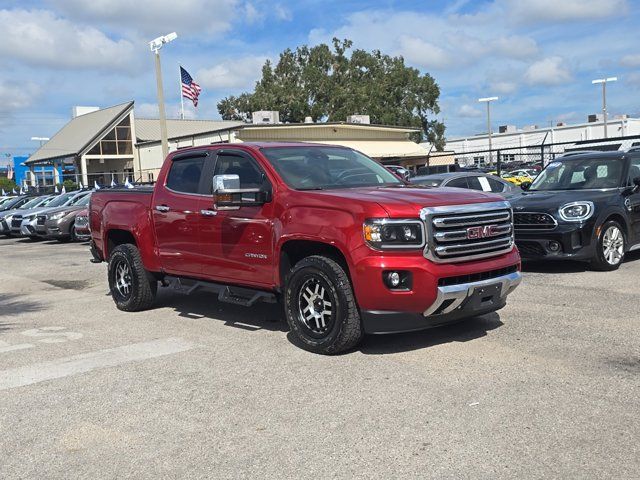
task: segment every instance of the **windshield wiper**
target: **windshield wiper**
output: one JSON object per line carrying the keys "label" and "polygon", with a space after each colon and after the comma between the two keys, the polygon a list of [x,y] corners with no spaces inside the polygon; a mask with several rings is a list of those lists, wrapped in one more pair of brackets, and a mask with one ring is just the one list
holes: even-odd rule
{"label": "windshield wiper", "polygon": [[322,187],[308,187],[304,188],[299,188],[296,190],[301,191],[315,191],[324,190],[324,188]]}

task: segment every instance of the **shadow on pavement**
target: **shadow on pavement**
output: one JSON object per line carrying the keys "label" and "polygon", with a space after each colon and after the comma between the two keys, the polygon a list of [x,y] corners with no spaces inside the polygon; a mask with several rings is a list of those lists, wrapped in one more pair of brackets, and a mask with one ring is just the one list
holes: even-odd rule
{"label": "shadow on pavement", "polygon": [[[522,265],[523,272],[544,273],[552,274],[571,273],[578,273],[592,270],[588,262],[582,262],[566,260],[523,260]],[[624,263],[622,264],[636,261],[640,261],[640,250],[637,251],[629,252],[625,255]]]}
{"label": "shadow on pavement", "polygon": [[522,263],[522,268],[523,272],[558,274],[565,273],[575,273],[584,272],[590,269],[589,263],[566,260],[524,260]]}
{"label": "shadow on pavement", "polygon": [[0,293],[0,317],[40,311],[44,309],[43,305],[38,302],[19,300],[19,296],[14,294],[4,294]]}
{"label": "shadow on pavement", "polygon": [[454,324],[430,329],[418,332],[388,335],[367,335],[358,349],[364,354],[373,355],[391,354],[422,349],[453,342],[467,342],[486,336],[487,332],[500,327],[504,324],[497,313],[493,313],[470,319]]}
{"label": "shadow on pavement", "polygon": [[287,332],[288,328],[280,304],[257,303],[249,308],[217,301],[216,295],[208,292],[197,292],[190,295],[182,294],[160,287],[154,308],[164,307],[173,308],[181,318],[198,320],[203,318],[224,321],[225,325],[250,331],[263,330]]}

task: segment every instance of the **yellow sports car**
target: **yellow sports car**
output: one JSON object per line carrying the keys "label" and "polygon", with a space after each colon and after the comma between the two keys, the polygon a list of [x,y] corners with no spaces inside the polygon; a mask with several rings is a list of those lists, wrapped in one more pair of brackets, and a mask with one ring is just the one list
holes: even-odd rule
{"label": "yellow sports car", "polygon": [[[513,185],[519,186],[523,183],[527,182],[529,183],[533,182],[531,178],[527,176],[516,176],[511,174],[507,172],[501,172],[500,177],[509,182],[515,184]],[[490,174],[498,176],[497,171],[490,172]]]}

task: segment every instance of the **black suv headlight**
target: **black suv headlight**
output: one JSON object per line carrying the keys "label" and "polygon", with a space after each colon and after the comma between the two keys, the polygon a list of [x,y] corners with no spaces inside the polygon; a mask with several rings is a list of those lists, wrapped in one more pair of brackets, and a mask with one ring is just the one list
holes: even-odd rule
{"label": "black suv headlight", "polygon": [[368,245],[375,249],[385,250],[400,249],[419,249],[425,246],[425,241],[424,224],[419,220],[415,219],[370,219],[364,222],[363,229],[364,239]]}
{"label": "black suv headlight", "polygon": [[563,221],[572,222],[581,222],[586,220],[591,217],[594,211],[594,206],[593,202],[587,201],[579,201],[566,204],[560,207],[558,211],[559,216]]}

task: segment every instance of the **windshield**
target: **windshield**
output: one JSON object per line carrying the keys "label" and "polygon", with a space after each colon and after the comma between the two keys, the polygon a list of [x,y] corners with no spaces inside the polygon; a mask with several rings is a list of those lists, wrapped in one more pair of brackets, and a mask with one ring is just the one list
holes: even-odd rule
{"label": "windshield", "polygon": [[330,189],[395,185],[404,185],[402,181],[384,167],[368,157],[352,149],[341,147],[285,147],[263,148],[262,152],[283,179],[290,187],[301,190]]}
{"label": "windshield", "polygon": [[31,200],[25,203],[21,208],[24,209],[29,209],[37,206],[43,201],[43,197],[36,197]]}
{"label": "windshield", "polygon": [[87,206],[89,203],[91,195],[86,195],[81,197],[80,198],[80,199],[72,203],[73,205],[82,206]]}
{"label": "windshield", "polygon": [[551,163],[536,177],[529,190],[569,190],[592,189],[615,188],[620,186],[623,162],[618,158],[581,158],[580,157]]}
{"label": "windshield", "polygon": [[422,185],[432,187],[436,187],[440,186],[443,181],[443,179],[436,179],[438,178],[430,179],[425,179],[413,178],[415,179],[411,179],[411,183],[418,185]]}
{"label": "windshield", "polygon": [[54,207],[63,206],[69,199],[75,195],[75,193],[66,193],[68,194],[63,194],[58,196],[47,205],[49,207]]}

